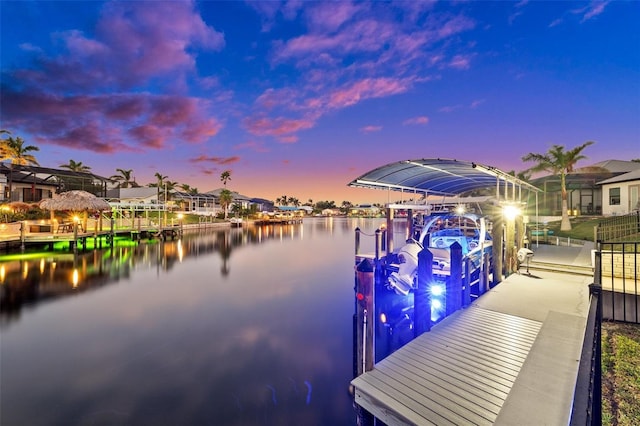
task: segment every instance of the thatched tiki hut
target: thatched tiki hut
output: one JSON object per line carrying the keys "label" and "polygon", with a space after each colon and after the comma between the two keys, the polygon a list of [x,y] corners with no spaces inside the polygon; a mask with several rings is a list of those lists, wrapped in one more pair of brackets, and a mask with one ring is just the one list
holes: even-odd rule
{"label": "thatched tiki hut", "polygon": [[54,211],[61,211],[76,212],[82,214],[82,223],[85,230],[87,229],[87,224],[88,212],[102,211],[112,209],[108,202],[88,192],[80,190],[73,190],[60,193],[57,197],[43,200],[39,204],[40,208],[51,211],[51,220],[54,221]]}

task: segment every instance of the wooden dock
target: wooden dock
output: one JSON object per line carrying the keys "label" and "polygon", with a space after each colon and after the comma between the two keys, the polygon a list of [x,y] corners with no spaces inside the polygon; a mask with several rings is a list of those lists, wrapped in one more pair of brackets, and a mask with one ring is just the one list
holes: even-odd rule
{"label": "wooden dock", "polygon": [[430,332],[423,334],[375,365],[374,369],[354,379],[351,384],[355,387],[355,402],[388,425],[444,425],[467,424],[489,425],[495,422],[502,406],[541,328],[540,322],[479,308],[471,308],[457,313],[447,318]]}
{"label": "wooden dock", "polygon": [[580,360],[589,308],[589,276],[540,271],[539,275],[513,274],[465,308],[446,318],[375,365],[368,371],[352,380],[355,403],[388,425],[469,424],[491,424],[502,426],[568,425],[570,421]]}

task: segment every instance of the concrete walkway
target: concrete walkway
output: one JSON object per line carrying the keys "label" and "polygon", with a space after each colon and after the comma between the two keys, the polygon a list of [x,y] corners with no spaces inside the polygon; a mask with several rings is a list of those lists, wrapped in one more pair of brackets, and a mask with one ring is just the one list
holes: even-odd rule
{"label": "concrete walkway", "polygon": [[594,242],[586,242],[582,247],[571,247],[543,244],[536,246],[535,244],[530,248],[534,253],[533,262],[541,262],[553,264],[584,267],[592,267],[592,252],[595,248]]}

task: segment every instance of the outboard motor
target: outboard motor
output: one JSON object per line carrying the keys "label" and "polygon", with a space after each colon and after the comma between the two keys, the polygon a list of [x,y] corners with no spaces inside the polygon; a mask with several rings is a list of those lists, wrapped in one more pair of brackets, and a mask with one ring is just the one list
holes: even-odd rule
{"label": "outboard motor", "polygon": [[421,244],[411,238],[404,247],[400,249],[397,256],[398,258],[398,271],[390,273],[388,280],[388,286],[399,294],[403,295],[407,295],[414,285],[414,281],[417,273],[418,263],[418,254],[423,248]]}

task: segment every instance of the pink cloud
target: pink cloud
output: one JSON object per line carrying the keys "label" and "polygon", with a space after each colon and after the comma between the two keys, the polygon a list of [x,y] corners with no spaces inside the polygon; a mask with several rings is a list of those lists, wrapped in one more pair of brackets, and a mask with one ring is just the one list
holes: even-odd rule
{"label": "pink cloud", "polygon": [[337,90],[330,94],[327,106],[332,109],[341,108],[353,105],[365,99],[378,98],[406,92],[411,85],[411,81],[388,78],[379,78],[369,79],[370,78],[357,81],[348,87]]}
{"label": "pink cloud", "polygon": [[131,128],[128,132],[130,136],[137,140],[140,145],[147,148],[159,149],[164,147],[166,135],[159,127],[152,124],[144,124]]}
{"label": "pink cloud", "polygon": [[[213,96],[203,99],[179,94],[185,80],[195,72],[195,58],[192,46],[216,51],[224,46],[224,36],[205,23],[195,9],[194,1],[178,2],[155,2],[151,8],[145,2],[117,2],[105,3],[93,37],[75,29],[57,33],[53,36],[65,49],[62,54],[46,56],[41,51],[32,68],[9,70],[3,80],[3,101],[0,108],[5,126],[28,131],[41,142],[106,153],[124,150],[133,151],[164,148],[168,142],[176,140],[192,143],[202,142],[217,134],[223,124],[211,113]],[[162,96],[149,94],[145,88],[168,76],[171,82],[165,85],[166,92],[177,94]],[[215,86],[215,80],[202,81]],[[134,85],[137,91],[126,93]]]}
{"label": "pink cloud", "polygon": [[560,18],[554,20],[547,26],[551,28],[561,24],[564,21]]}
{"label": "pink cloud", "polygon": [[470,104],[470,108],[473,109],[477,108],[477,107],[485,102],[485,99],[478,99],[480,100],[475,100]]}
{"label": "pink cloud", "polygon": [[363,10],[364,6],[355,4],[348,2],[332,2],[328,3],[321,2],[315,3],[315,7],[311,8],[306,15],[309,23],[309,27],[312,32],[320,30],[333,32],[346,22],[350,20],[358,11]]}
{"label": "pink cloud", "polygon": [[290,58],[299,58],[311,55],[318,55],[324,52],[341,55],[354,52],[375,52],[381,49],[397,35],[397,29],[394,24],[370,19],[365,19],[349,25],[345,30],[335,34],[311,33],[294,38],[283,44],[281,49],[275,55],[276,60],[282,60]]}
{"label": "pink cloud", "polygon": [[218,51],[224,46],[224,36],[207,25],[195,11],[193,2],[155,2],[152,8],[146,2],[112,2],[104,5],[100,19],[96,25],[95,36],[91,37],[78,30],[71,30],[57,33],[53,36],[66,47],[66,51],[58,56],[42,56],[38,59],[41,69],[30,70],[29,83],[38,85],[45,90],[85,91],[99,88],[120,89],[148,83],[152,79],[162,76],[172,76],[176,82],[180,82],[186,73],[195,70],[195,58],[190,50],[191,46]]}
{"label": "pink cloud", "polygon": [[271,118],[265,116],[256,118],[248,118],[244,120],[244,125],[250,133],[260,136],[270,136],[275,137],[282,142],[287,143],[292,143],[298,140],[293,134],[299,131],[313,127],[314,122],[307,119],[288,119],[283,117]]}
{"label": "pink cloud", "polygon": [[[40,142],[105,153],[111,153],[121,150],[157,149],[165,147],[166,142],[178,138],[182,141],[193,143],[202,142],[215,135],[222,126],[208,111],[209,107],[205,101],[199,99],[176,96],[157,96],[146,94],[129,94],[69,96],[65,97],[34,91],[19,92],[8,88],[3,88],[3,102],[0,106],[4,123],[7,127],[24,129],[36,137]],[[29,120],[21,119],[28,116]]]}
{"label": "pink cloud", "polygon": [[382,126],[381,126],[367,125],[369,126],[362,127],[360,130],[361,132],[366,133],[378,132],[378,131],[382,130]]}
{"label": "pink cloud", "polygon": [[447,38],[459,33],[473,29],[475,26],[475,22],[467,17],[461,16],[456,16],[443,24],[437,31],[438,37],[441,39]]}
{"label": "pink cloud", "polygon": [[603,13],[605,8],[610,1],[592,1],[583,17],[582,22],[584,22],[590,19]]}
{"label": "pink cloud", "polygon": [[403,122],[403,125],[425,125],[429,123],[429,118],[426,116],[420,116],[408,119]]}
{"label": "pink cloud", "polygon": [[455,55],[451,60],[449,63],[449,67],[459,69],[468,69],[470,66],[470,58],[469,56],[461,55]]}
{"label": "pink cloud", "polygon": [[463,107],[460,105],[454,105],[452,106],[446,106],[439,108],[438,112],[448,113],[452,112],[461,108]]}
{"label": "pink cloud", "polygon": [[219,165],[227,165],[236,163],[240,161],[240,156],[222,157],[201,155],[187,160],[192,163],[213,163]]}

